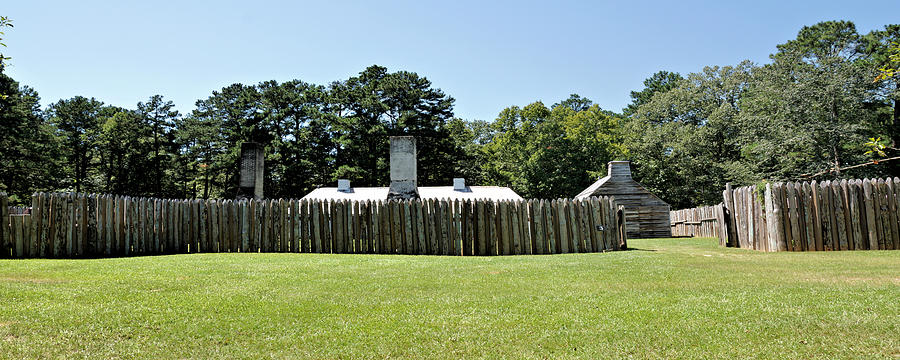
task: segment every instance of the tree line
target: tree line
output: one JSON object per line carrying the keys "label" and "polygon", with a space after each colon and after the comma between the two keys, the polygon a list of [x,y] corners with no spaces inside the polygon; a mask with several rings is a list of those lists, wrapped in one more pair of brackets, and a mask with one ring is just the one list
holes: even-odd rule
{"label": "tree line", "polygon": [[523,197],[572,197],[605,173],[608,160],[631,159],[635,178],[675,208],[718,203],[726,182],[742,185],[763,181],[888,176],[900,175],[900,161],[884,160],[899,156],[900,81],[895,77],[876,79],[892,59],[891,44],[900,40],[900,25],[890,25],[864,35],[849,21],[829,21],[802,28],[796,38],[779,45],[767,64],[745,62],[723,66],[710,66],[689,74],[660,71],[644,81],[644,88],[631,93],[632,102],[619,113],[604,109],[576,93],[547,107],[542,101],[504,108],[493,121],[460,119],[453,114],[454,99],[417,73],[371,66],[352,77],[320,86],[299,80],[230,85],[197,102],[193,111],[184,115],[160,94],[127,108],[108,105],[95,98],[76,96],[41,107],[37,91],[10,78],[0,69],[0,190],[9,192],[14,202],[27,202],[32,192],[61,190],[172,198],[234,197],[237,192],[239,144],[251,140],[265,145],[265,197],[301,197],[316,187],[331,186],[339,178],[349,178],[355,186],[386,186],[389,181],[387,136],[410,135],[418,138],[419,180],[422,185],[450,185],[453,177],[465,177],[470,184],[510,186]]}

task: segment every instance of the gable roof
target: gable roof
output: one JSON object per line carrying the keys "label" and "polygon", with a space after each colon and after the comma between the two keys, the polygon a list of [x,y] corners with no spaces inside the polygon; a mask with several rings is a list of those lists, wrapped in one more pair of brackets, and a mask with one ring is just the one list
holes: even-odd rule
{"label": "gable roof", "polygon": [[577,199],[588,197],[592,195],[602,186],[610,179],[610,175],[605,177],[601,178],[586,188],[581,192],[574,197]]}
{"label": "gable roof", "polygon": [[670,206],[654,194],[647,190],[638,182],[630,178],[611,178],[611,176],[607,176],[598,180],[574,197],[577,199],[600,195],[611,196],[618,196],[622,199],[622,195],[640,196],[649,198],[653,202],[657,202],[661,205]]}

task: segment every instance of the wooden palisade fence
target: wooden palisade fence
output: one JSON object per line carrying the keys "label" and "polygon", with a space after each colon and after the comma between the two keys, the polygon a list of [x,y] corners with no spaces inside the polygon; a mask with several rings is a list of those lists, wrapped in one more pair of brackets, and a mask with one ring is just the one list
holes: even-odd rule
{"label": "wooden palisade fence", "polygon": [[725,233],[725,229],[721,229],[721,224],[725,223],[724,218],[725,214],[723,205],[718,205],[670,211],[671,232],[673,237],[719,237]]}
{"label": "wooden palisade fence", "polygon": [[476,255],[549,254],[617,250],[626,247],[623,210],[610,198],[508,201],[415,200],[409,201],[314,201],[290,199],[233,201],[229,200],[173,200],[72,193],[40,193],[33,196],[30,215],[9,214],[6,197],[0,193],[0,207],[3,211],[0,229],[0,257],[28,258],[35,257],[68,258],[214,252],[265,252]]}
{"label": "wooden palisade fence", "polygon": [[723,194],[727,214],[728,246],[768,251],[882,250],[900,250],[900,178],[887,179],[843,180],[837,181],[767,184],[761,192],[754,186],[733,189],[729,187]]}

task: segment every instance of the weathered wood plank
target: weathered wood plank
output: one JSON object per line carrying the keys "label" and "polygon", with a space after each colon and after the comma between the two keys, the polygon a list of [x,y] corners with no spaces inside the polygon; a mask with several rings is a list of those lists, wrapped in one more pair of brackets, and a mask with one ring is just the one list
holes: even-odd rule
{"label": "weathered wood plank", "polygon": [[545,208],[545,215],[548,243],[548,254],[559,254],[558,237],[559,233],[558,226],[559,222],[558,217],[558,205],[556,200],[550,200]]}
{"label": "weathered wood plank", "polygon": [[567,220],[568,228],[568,239],[569,248],[571,253],[577,253],[581,252],[580,247],[580,229],[578,225],[579,221],[576,210],[577,206],[575,202],[570,199],[566,199]]}
{"label": "weathered wood plank", "polygon": [[580,233],[579,252],[592,252],[591,245],[591,237],[590,218],[588,214],[589,204],[589,200],[585,199],[577,199],[578,223]]}
{"label": "weathered wood plank", "polygon": [[849,232],[852,237],[852,241],[850,243],[854,249],[860,250],[864,249],[864,243],[863,245],[860,218],[860,209],[858,201],[859,197],[859,187],[855,180],[847,183],[845,190],[849,201],[848,205],[849,205],[850,220],[849,224],[850,228]]}
{"label": "weathered wood plank", "polygon": [[333,242],[333,253],[347,254],[346,221],[345,211],[346,201],[335,201],[332,213],[332,226],[334,235]]}
{"label": "weathered wood plank", "polygon": [[777,249],[776,239],[775,214],[772,191],[772,184],[767,182],[764,195],[764,202],[766,217],[767,251],[776,251]]}
{"label": "weathered wood plank", "polygon": [[26,218],[30,218],[30,216],[17,214],[13,215],[10,215],[10,224],[12,236],[13,252],[13,258],[25,258],[27,255],[24,249],[26,245],[25,242],[25,238],[27,235],[25,222]]}
{"label": "weathered wood plank", "polygon": [[41,220],[40,195],[36,193],[32,195],[31,210],[31,215],[29,221],[29,230],[28,249],[27,253],[29,258],[38,257],[40,252],[40,232],[41,228],[40,224]]}
{"label": "weathered wood plank", "polygon": [[877,186],[878,186],[879,202],[881,212],[880,216],[883,234],[882,245],[882,249],[887,250],[893,250],[893,244],[890,221],[891,217],[890,210],[887,200],[888,196],[888,189],[886,184],[883,179],[878,179]]}
{"label": "weathered wood plank", "polygon": [[435,219],[436,214],[435,203],[433,199],[429,199],[424,201],[423,207],[425,212],[426,238],[427,254],[434,255],[439,255],[439,231],[437,227],[438,222]]}
{"label": "weathered wood plank", "polygon": [[484,202],[478,200],[475,204],[475,211],[477,223],[476,234],[476,239],[474,245],[475,254],[479,256],[485,256],[487,253],[487,241],[485,237],[486,230],[485,217],[485,211]]}
{"label": "weathered wood plank", "polygon": [[896,250],[900,250],[900,178],[895,177],[892,179],[886,179],[890,184],[891,191],[888,195],[888,200],[892,213],[892,217],[890,220],[892,225],[893,244],[892,249]]}
{"label": "weathered wood plank", "polygon": [[213,243],[210,249],[211,252],[223,252],[223,247],[221,243],[222,230],[220,213],[221,211],[221,205],[219,200],[211,200],[209,203],[210,229],[211,234],[210,235]]}
{"label": "weathered wood plank", "polygon": [[785,236],[785,224],[786,220],[784,216],[783,204],[782,187],[778,184],[773,184],[771,188],[772,193],[773,217],[773,225],[775,229],[775,246],[774,250],[779,251],[787,251],[787,242]]}
{"label": "weathered wood plank", "polygon": [[885,250],[894,250],[898,249],[894,245],[898,236],[897,232],[898,230],[893,198],[894,190],[890,179],[882,179],[880,182],[883,194],[882,199],[882,205],[885,233]]}
{"label": "weathered wood plank", "polygon": [[363,201],[348,201],[344,210],[347,218],[347,229],[348,239],[347,248],[348,252],[358,254],[365,253],[364,247],[365,245],[365,241],[362,234],[362,228],[365,222],[363,211]]}
{"label": "weathered wood plank", "polygon": [[733,191],[731,183],[726,183],[726,190],[723,192],[726,222],[727,234],[726,246],[733,247],[738,246],[737,239],[737,230],[735,226],[735,218],[736,211]]}
{"label": "weathered wood plank", "polygon": [[297,253],[306,253],[304,237],[304,201],[301,199],[292,199],[290,202],[291,226],[291,241],[292,239],[291,251]]}
{"label": "weathered wood plank", "polygon": [[76,254],[77,248],[75,244],[77,240],[77,233],[76,223],[77,219],[76,215],[77,205],[74,193],[67,193],[65,203],[65,208],[64,212],[66,229],[64,256],[68,258],[73,258]]}
{"label": "weathered wood plank", "polygon": [[799,193],[798,183],[788,183],[787,188],[788,200],[790,209],[789,210],[791,221],[791,226],[792,246],[794,251],[806,251],[806,243],[804,231],[805,230],[802,204],[801,203],[801,198],[802,194]]}
{"label": "weathered wood plank", "polygon": [[[385,254],[391,254],[395,253],[395,249],[393,240],[395,236],[392,232],[393,224],[393,208],[390,201],[380,200],[381,214],[380,220],[381,222],[381,230],[382,236],[380,253]],[[433,217],[431,219],[433,222]]]}
{"label": "weathered wood plank", "polygon": [[402,218],[403,222],[402,227],[404,234],[404,253],[413,255],[417,253],[415,247],[416,241],[414,238],[414,232],[411,205],[411,201],[401,201],[402,211]]}
{"label": "weathered wood plank", "polygon": [[440,240],[439,241],[440,255],[448,255],[452,253],[451,244],[451,239],[452,233],[451,226],[452,216],[450,213],[451,210],[446,199],[438,199],[436,203],[437,207],[438,220],[437,223],[438,227],[437,232]]}
{"label": "weathered wood plank", "polygon": [[519,255],[523,254],[522,239],[523,238],[521,230],[520,217],[522,201],[510,201],[511,223],[511,247],[512,245],[511,253],[515,255]]}
{"label": "weathered wood plank", "polygon": [[584,198],[585,216],[585,221],[589,234],[589,239],[586,245],[589,252],[598,252],[601,247],[602,242],[601,235],[603,233],[597,230],[594,218],[594,205],[591,198]]}
{"label": "weathered wood plank", "polygon": [[354,202],[350,201],[344,200],[342,206],[344,230],[345,244],[344,243],[346,253],[357,253],[356,245],[356,239],[354,238],[356,229],[353,212]]}
{"label": "weathered wood plank", "polygon": [[882,195],[878,180],[874,179],[871,181],[872,185],[872,197],[874,209],[874,223],[877,241],[877,249],[884,250],[886,249],[884,241],[883,212],[881,206],[881,199]]}
{"label": "weathered wood plank", "polygon": [[468,256],[472,256],[476,255],[476,242],[475,238],[477,230],[476,218],[474,206],[474,202],[470,200],[465,200],[464,205],[464,214],[466,221],[465,220],[466,225],[463,248],[464,255]]}
{"label": "weathered wood plank", "polygon": [[865,207],[866,225],[866,232],[870,250],[875,250],[879,249],[877,237],[875,214],[875,209],[874,196],[871,182],[867,179],[863,179],[863,194],[864,198],[863,205]]}
{"label": "weathered wood plank", "polygon": [[611,236],[612,232],[612,229],[608,229],[604,227],[605,223],[602,216],[603,210],[599,198],[595,197],[591,197],[589,200],[591,207],[591,218],[593,226],[593,232],[595,233],[596,243],[596,247],[592,250],[595,252],[603,251],[607,249],[608,244],[612,242]]}
{"label": "weathered wood plank", "polygon": [[425,236],[426,231],[425,226],[426,223],[425,218],[425,203],[421,200],[417,200],[412,203],[415,215],[416,233],[416,254],[425,255],[429,254]]}
{"label": "weathered wood plank", "polygon": [[403,241],[402,236],[403,232],[402,228],[401,209],[400,202],[396,200],[390,200],[388,203],[391,213],[391,227],[390,234],[391,238],[390,253],[399,254],[403,252]]}
{"label": "weathered wood plank", "polygon": [[135,255],[144,255],[146,252],[146,245],[148,236],[147,231],[148,224],[146,219],[147,199],[142,197],[135,199],[135,209],[136,213],[134,214],[136,227],[135,228],[135,242],[133,252],[134,250]]}
{"label": "weathered wood plank", "polygon": [[498,250],[501,255],[511,255],[510,246],[510,240],[509,236],[510,234],[509,227],[510,229],[509,218],[510,216],[508,210],[509,205],[507,201],[498,201],[498,217],[500,224],[500,229],[498,230],[499,246]]}
{"label": "weathered wood plank", "polygon": [[823,251],[824,249],[822,216],[821,211],[821,200],[820,189],[817,182],[813,181],[809,185],[811,193],[811,214],[813,218],[813,232],[815,247],[815,251]]}
{"label": "weathered wood plank", "polygon": [[533,209],[533,222],[535,225],[535,238],[533,239],[534,253],[537,254],[548,254],[548,245],[547,234],[544,220],[546,211],[545,212],[546,202],[543,200],[534,200]]}
{"label": "weathered wood plank", "polygon": [[40,193],[39,202],[40,200],[40,215],[41,219],[40,226],[40,245],[39,256],[43,258],[49,257],[52,252],[52,247],[53,235],[51,225],[51,213],[52,209],[50,199],[50,194],[44,193]]}
{"label": "weathered wood plank", "polygon": [[453,229],[454,233],[452,247],[453,255],[458,256],[463,255],[463,235],[464,227],[462,211],[462,201],[458,200],[452,200],[450,203],[453,210]]}
{"label": "weathered wood plank", "polygon": [[568,216],[567,202],[563,199],[556,200],[556,226],[558,230],[558,253],[570,253],[569,230],[567,215]]}
{"label": "weathered wood plank", "polygon": [[834,251],[834,234],[832,230],[833,224],[833,208],[831,205],[831,192],[828,186],[828,180],[819,184],[819,210],[820,220],[822,224],[822,232],[823,250],[830,251]]}
{"label": "weathered wood plank", "polygon": [[602,228],[602,232],[604,241],[602,251],[610,251],[617,248],[618,238],[619,234],[614,230],[615,226],[611,225],[615,223],[615,221],[610,219],[614,218],[614,211],[610,197],[601,197],[597,199],[600,216],[599,220]]}
{"label": "weathered wood plank", "polygon": [[841,202],[842,210],[840,216],[843,216],[844,230],[844,235],[847,240],[847,248],[850,250],[855,250],[852,226],[852,216],[850,210],[850,195],[846,179],[842,179],[838,185],[837,191],[841,194],[842,204]]}
{"label": "weathered wood plank", "polygon": [[831,187],[834,204],[834,210],[837,226],[837,231],[839,242],[840,250],[848,250],[849,248],[847,236],[847,224],[845,223],[844,208],[844,198],[842,190],[839,183],[833,182]]}
{"label": "weathered wood plank", "polygon": [[6,258],[11,257],[10,244],[9,244],[11,236],[10,233],[10,226],[9,201],[6,192],[0,192],[0,258]]}
{"label": "weathered wood plank", "polygon": [[311,252],[316,253],[324,253],[324,248],[322,230],[322,223],[321,214],[322,202],[317,200],[310,203],[311,216],[311,233],[312,237]]}
{"label": "weathered wood plank", "polygon": [[312,209],[311,200],[301,200],[300,206],[301,224],[301,242],[302,252],[307,253],[316,253],[313,239],[312,228],[313,219],[312,218]]}
{"label": "weathered wood plank", "polygon": [[523,254],[530,255],[534,254],[534,224],[531,220],[532,218],[531,214],[533,205],[533,200],[524,201],[523,199],[521,206],[520,221],[522,225],[523,243]]}
{"label": "weathered wood plank", "polygon": [[236,214],[240,225],[240,246],[236,249],[241,252],[250,252],[250,243],[251,231],[250,222],[251,220],[249,204],[247,200],[237,201],[236,204],[237,210]]}

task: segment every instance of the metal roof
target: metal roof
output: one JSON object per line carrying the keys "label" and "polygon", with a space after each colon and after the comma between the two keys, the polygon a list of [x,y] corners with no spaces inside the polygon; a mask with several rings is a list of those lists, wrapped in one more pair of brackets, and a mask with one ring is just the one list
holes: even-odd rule
{"label": "metal roof", "polygon": [[[507,187],[491,186],[467,186],[465,191],[458,191],[454,190],[453,186],[434,186],[430,187],[424,186],[418,188],[419,195],[421,199],[475,199],[498,200],[523,200],[520,196],[511,189]],[[349,192],[338,191],[336,187],[322,187],[314,190],[302,198],[305,199],[332,200],[339,200],[343,199],[360,201],[369,200],[387,200],[389,187],[352,187]]]}
{"label": "metal roof", "polygon": [[600,179],[589,186],[584,190],[574,197],[576,199],[580,199],[589,197],[593,196],[595,192],[607,182],[610,180],[610,176],[607,176]]}

